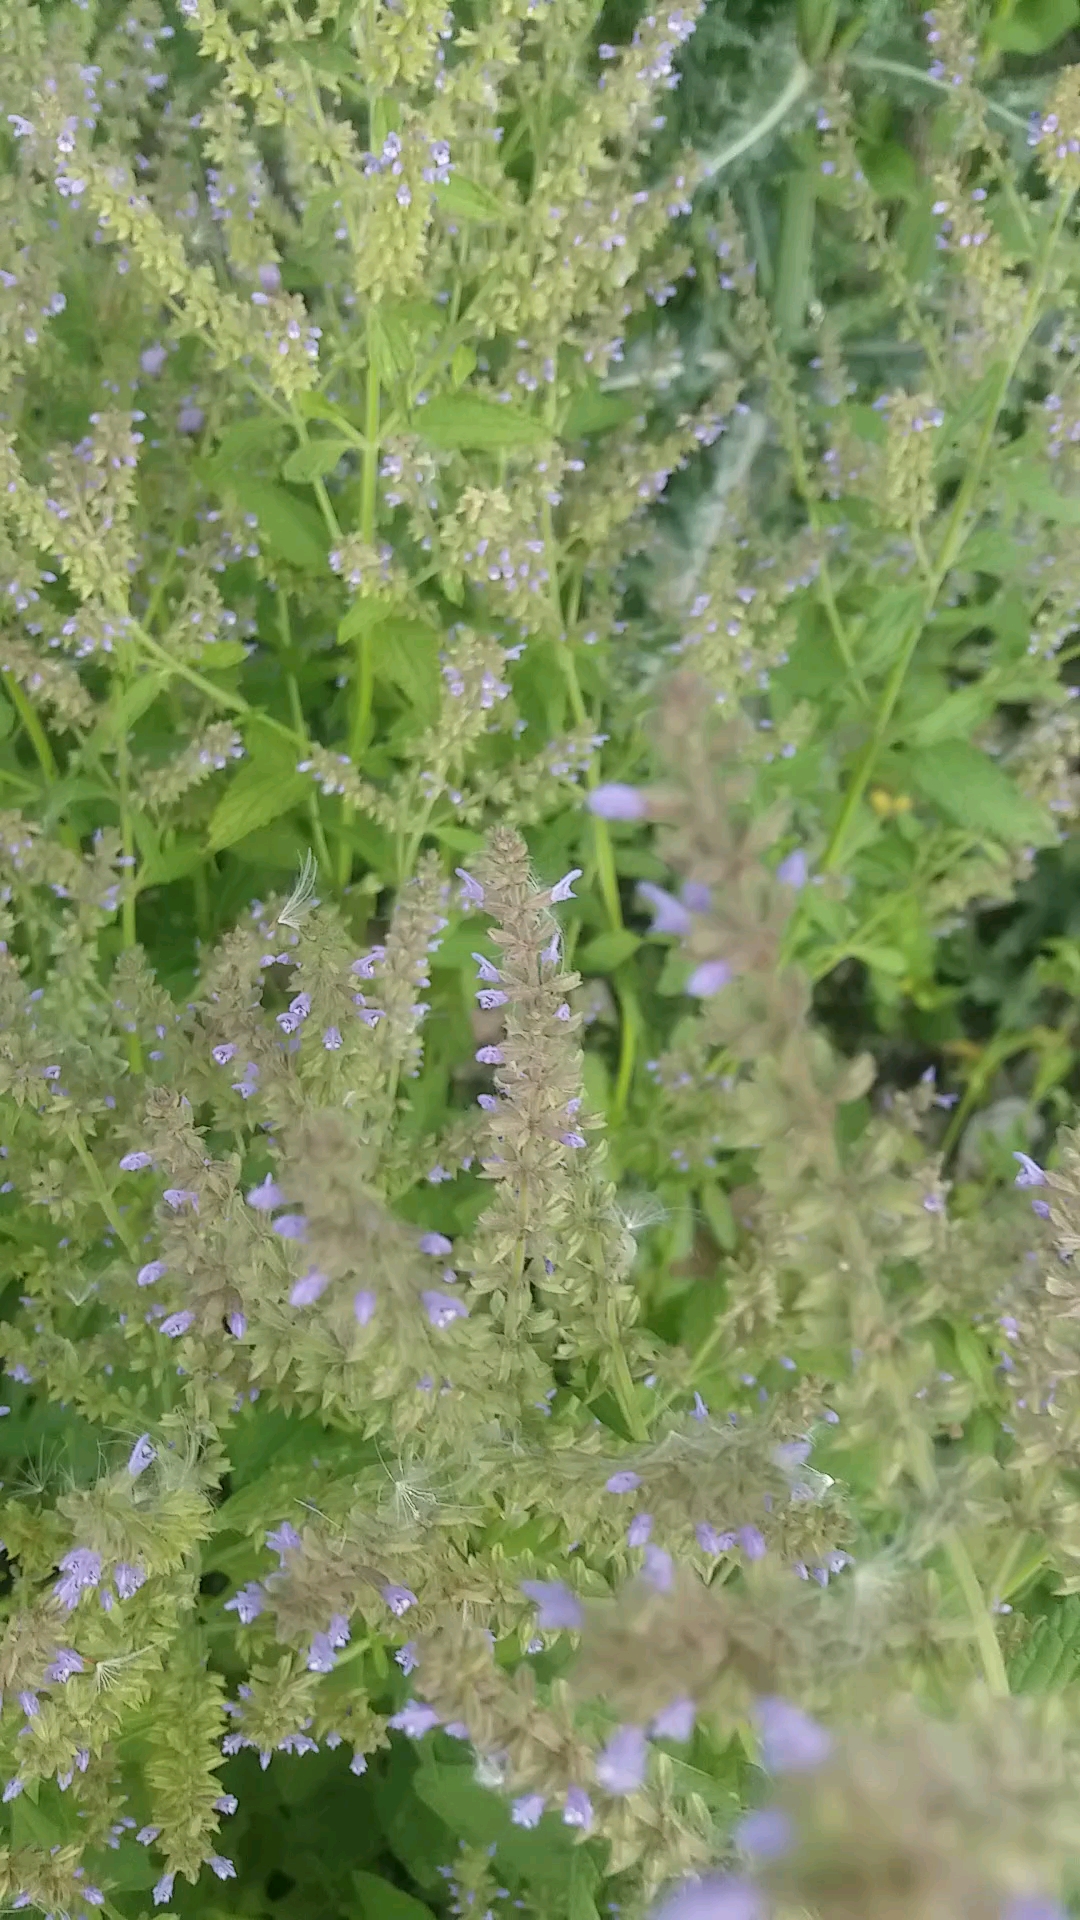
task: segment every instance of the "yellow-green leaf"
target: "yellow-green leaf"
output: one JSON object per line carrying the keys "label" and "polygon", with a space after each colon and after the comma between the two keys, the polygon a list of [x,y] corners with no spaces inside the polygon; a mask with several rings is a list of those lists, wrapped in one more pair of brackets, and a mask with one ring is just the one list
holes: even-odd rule
{"label": "yellow-green leaf", "polygon": [[437,394],[425,405],[414,410],[411,421],[413,428],[428,444],[441,450],[503,451],[516,447],[534,447],[550,444],[552,433],[542,420],[510,404],[501,404],[467,392]]}

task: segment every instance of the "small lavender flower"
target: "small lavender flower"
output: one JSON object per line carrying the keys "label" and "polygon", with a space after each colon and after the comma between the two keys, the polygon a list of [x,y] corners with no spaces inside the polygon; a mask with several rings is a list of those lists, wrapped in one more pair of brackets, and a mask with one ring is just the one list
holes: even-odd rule
{"label": "small lavender flower", "polygon": [[160,1331],[168,1337],[173,1338],[181,1337],[188,1332],[195,1320],[194,1312],[190,1310],[182,1310],[168,1316],[160,1322]]}
{"label": "small lavender flower", "polygon": [[639,1548],[645,1546],[649,1540],[653,1523],[652,1515],[646,1513],[642,1513],[635,1516],[629,1526],[627,1536],[627,1545],[631,1548]]}
{"label": "small lavender flower", "polygon": [[776,871],[776,880],[799,891],[806,883],[808,872],[806,854],[800,849],[796,849],[781,862]]}
{"label": "small lavender flower", "polygon": [[636,1490],[642,1485],[640,1476],[632,1470],[620,1470],[610,1477],[605,1484],[608,1492],[616,1494],[625,1494]]}
{"label": "small lavender flower", "polygon": [[684,937],[692,930],[693,922],[691,912],[666,890],[650,882],[638,882],[637,891],[646,901],[653,911],[652,932]]}
{"label": "small lavender flower", "polygon": [[572,882],[582,876],[583,869],[573,869],[561,879],[551,888],[549,897],[551,905],[558,904],[578,897],[572,893]]}
{"label": "small lavender flower", "polygon": [[419,1244],[420,1251],[428,1255],[438,1257],[450,1254],[452,1250],[452,1241],[442,1234],[437,1232],[427,1232],[421,1238]]}
{"label": "small lavender flower", "polygon": [[301,1537],[290,1523],[285,1521],[276,1529],[269,1531],[266,1536],[266,1545],[268,1549],[278,1554],[280,1560],[283,1565],[286,1553],[302,1546]]}
{"label": "small lavender flower", "polygon": [[439,1714],[428,1705],[410,1699],[403,1708],[390,1717],[387,1724],[393,1729],[402,1731],[410,1738],[421,1738],[439,1723]]}
{"label": "small lavender flower", "polygon": [[735,1828],[733,1837],[736,1845],[745,1852],[764,1860],[781,1858],[791,1848],[795,1831],[793,1822],[789,1814],[781,1808],[771,1807],[754,1810],[746,1815]]}
{"label": "small lavender flower", "polygon": [[468,1317],[468,1308],[464,1302],[454,1297],[430,1289],[424,1291],[421,1296],[431,1325],[437,1329],[445,1329],[456,1319]]}
{"label": "small lavender flower", "polygon": [[173,1211],[178,1211],[186,1206],[190,1206],[193,1211],[198,1211],[198,1195],[195,1191],[180,1188],[164,1189],[163,1198]]}
{"label": "small lavender flower", "polygon": [[462,882],[462,890],[465,901],[480,908],[484,907],[485,899],[484,889],[477,880],[464,869],[458,868],[454,872]]}
{"label": "small lavender flower", "polygon": [[747,1559],[754,1561],[762,1559],[767,1554],[767,1546],[763,1536],[757,1527],[749,1525],[738,1529],[738,1542]]}
{"label": "small lavender flower", "polygon": [[656,1715],[650,1725],[649,1730],[653,1737],[664,1738],[683,1743],[691,1738],[696,1719],[696,1706],[691,1698],[681,1698],[673,1702]]}
{"label": "small lavender flower", "polygon": [[671,1555],[658,1546],[650,1544],[645,1549],[645,1557],[642,1575],[646,1582],[658,1592],[670,1592],[674,1583],[674,1567]]}
{"label": "small lavender flower", "polygon": [[44,1680],[49,1684],[63,1684],[73,1675],[84,1671],[84,1664],[81,1656],[73,1649],[59,1649],[45,1670]]}
{"label": "small lavender flower", "polygon": [[564,1824],[587,1831],[591,1827],[594,1817],[592,1803],[586,1791],[578,1785],[572,1785],[566,1793],[563,1816]]}
{"label": "small lavender flower", "polygon": [[171,1899],[175,1880],[175,1872],[166,1872],[153,1887],[152,1894],[155,1905],[164,1905]]}
{"label": "small lavender flower", "polygon": [[286,1239],[301,1241],[307,1238],[308,1224],[307,1217],[300,1212],[280,1215],[273,1225],[274,1232]]}
{"label": "small lavender flower", "polygon": [[123,1156],[119,1162],[120,1170],[127,1172],[137,1171],[147,1169],[153,1164],[151,1155],[144,1151],[134,1151]]}
{"label": "small lavender flower", "polygon": [[733,1532],[720,1532],[707,1523],[703,1522],[696,1525],[695,1532],[699,1544],[705,1552],[718,1556],[731,1550],[735,1544],[736,1537]]}
{"label": "small lavender flower", "polygon": [[643,1729],[635,1725],[624,1725],[616,1730],[596,1762],[596,1777],[602,1787],[611,1795],[622,1796],[638,1790],[644,1781],[648,1760],[648,1746]]}
{"label": "small lavender flower", "polygon": [[362,1327],[367,1325],[373,1316],[377,1305],[377,1297],[371,1289],[359,1289],[354,1297],[354,1314],[358,1324]]}
{"label": "small lavender flower", "polygon": [[538,1604],[538,1625],[545,1630],[580,1630],[584,1624],[584,1613],[581,1603],[566,1585],[561,1582],[523,1581],[520,1589]]}
{"label": "small lavender flower", "polygon": [[387,1583],[381,1590],[383,1599],[395,1616],[400,1617],[418,1603],[416,1594],[410,1589],[402,1585]]}
{"label": "small lavender flower", "polygon": [[249,1625],[262,1612],[265,1600],[265,1595],[260,1583],[252,1582],[244,1586],[229,1600],[225,1603],[225,1610],[236,1612],[242,1625]]}
{"label": "small lavender flower", "polygon": [[767,1910],[762,1894],[750,1882],[721,1874],[689,1882],[669,1896],[652,1914],[651,1920],[766,1920]]}
{"label": "small lavender flower", "polygon": [[157,1456],[155,1448],[151,1444],[148,1434],[143,1434],[137,1441],[130,1454],[127,1465],[128,1472],[133,1478],[137,1477],[151,1465]]}
{"label": "small lavender flower", "polygon": [[330,1282],[330,1276],[318,1269],[313,1267],[293,1285],[289,1295],[290,1304],[299,1307],[307,1307],[316,1303]]}
{"label": "small lavender flower", "polygon": [[545,1808],[545,1795],[534,1792],[523,1796],[513,1801],[511,1809],[511,1820],[514,1825],[528,1829],[535,1828],[539,1823]]}
{"label": "small lavender flower", "polygon": [[394,1658],[405,1676],[409,1675],[420,1665],[416,1642],[411,1640],[395,1651]]}
{"label": "small lavender flower", "polygon": [[777,1774],[812,1770],[825,1762],[832,1751],[832,1740],[826,1730],[790,1702],[774,1695],[758,1699],[756,1715],[762,1747],[763,1763],[768,1771]]}
{"label": "small lavender flower", "polygon": [[246,1198],[247,1205],[256,1211],[270,1211],[285,1204],[285,1197],[271,1175],[267,1174],[263,1181],[248,1191]]}
{"label": "small lavender flower", "polygon": [[218,1878],[223,1881],[227,1879],[236,1877],[235,1865],[228,1859],[215,1853],[207,1857],[206,1863]]}
{"label": "small lavender flower", "polygon": [[636,821],[646,817],[648,810],[648,799],[646,793],[630,785],[619,783],[607,783],[597,787],[587,797],[586,804],[589,811],[601,819],[619,821]]}
{"label": "small lavender flower", "polygon": [[97,1587],[100,1579],[102,1566],[101,1556],[90,1548],[77,1548],[66,1554],[59,1564],[63,1577],[54,1584],[54,1596],[69,1611],[74,1609],[84,1591]]}
{"label": "small lavender flower", "polygon": [[729,983],[732,977],[731,969],[721,960],[714,960],[703,963],[695,969],[686,985],[686,992],[691,995],[704,998],[713,996]]}
{"label": "small lavender flower", "polygon": [[145,1582],[147,1576],[145,1571],[139,1564],[122,1562],[117,1565],[114,1572],[114,1582],[118,1596],[122,1601],[131,1598]]}
{"label": "small lavender flower", "polygon": [[136,1278],[138,1286],[142,1287],[154,1284],[166,1274],[168,1270],[165,1261],[156,1260],[145,1264],[139,1269]]}

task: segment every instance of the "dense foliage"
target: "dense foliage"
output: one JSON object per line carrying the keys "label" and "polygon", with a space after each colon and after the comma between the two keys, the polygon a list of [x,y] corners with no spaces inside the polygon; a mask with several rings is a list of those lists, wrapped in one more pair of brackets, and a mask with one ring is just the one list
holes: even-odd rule
{"label": "dense foliage", "polygon": [[1080,1294],[1076,871],[1080,476],[1080,88],[1074,0],[950,1],[919,19],[896,1],[601,9],[587,0],[181,0],[178,7],[8,0],[0,11],[0,1282],[1,1286],[0,1896],[11,1910],[374,1920],[514,1912],[561,1920],[1057,1920],[1080,1903]]}

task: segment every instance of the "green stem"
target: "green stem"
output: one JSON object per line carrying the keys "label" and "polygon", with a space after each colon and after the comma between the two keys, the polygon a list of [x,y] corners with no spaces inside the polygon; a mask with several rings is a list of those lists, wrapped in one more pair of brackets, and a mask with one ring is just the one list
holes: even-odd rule
{"label": "green stem", "polygon": [[817,200],[816,177],[807,167],[789,174],[785,186],[773,307],[775,324],[781,343],[786,345],[801,332],[804,322],[810,282],[811,262]]}

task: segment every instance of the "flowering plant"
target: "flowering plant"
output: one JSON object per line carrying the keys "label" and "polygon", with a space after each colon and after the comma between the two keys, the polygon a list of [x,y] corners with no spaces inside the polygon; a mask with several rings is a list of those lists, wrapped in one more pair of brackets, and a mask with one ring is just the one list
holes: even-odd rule
{"label": "flowering plant", "polygon": [[[524,1909],[551,1920],[832,1918],[1042,1920],[1075,1891],[1077,1747],[1069,1687],[1079,1654],[1075,1251],[1080,1247],[1080,1135],[1015,1155],[1020,1189],[952,1182],[949,1157],[983,1082],[958,1099],[930,1074],[871,1103],[873,1055],[844,1052],[815,1013],[813,987],[854,961],[866,968],[882,1020],[948,1004],[934,969],[946,927],[1016,890],[1077,817],[1073,691],[1076,343],[1071,331],[1080,119],[1075,68],[1054,78],[1029,127],[993,87],[1008,12],[973,38],[959,3],[925,16],[926,57],[893,58],[834,6],[805,4],[782,91],[712,151],[647,149],[699,6],[646,15],[618,46],[580,0],[433,6],[138,4],[121,21],[14,0],[0,21],[7,228],[0,242],[0,538],[4,550],[0,1002],[4,1415],[0,1895],[48,1914],[311,1910],[384,1917]],[[743,158],[784,123],[803,162],[774,300],[728,187]],[[941,94],[931,137],[896,193],[861,116],[867,75]],[[810,284],[807,220],[856,236],[828,304]],[[701,364],[664,363],[654,310],[694,296]],[[694,459],[703,483],[681,530],[645,514]],[[1047,1025],[1033,1102],[1066,1081],[1071,1045]],[[867,308],[889,337],[854,374]]]}

